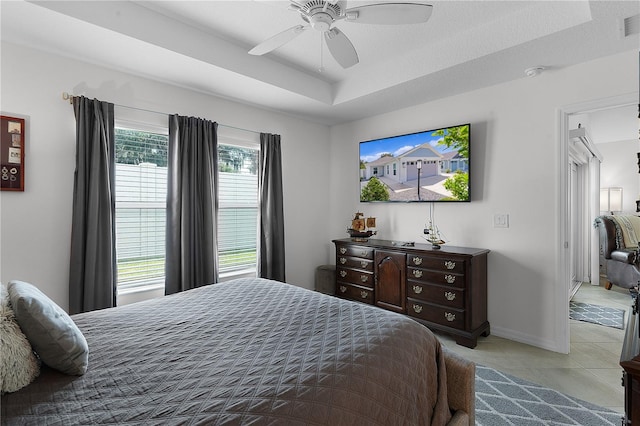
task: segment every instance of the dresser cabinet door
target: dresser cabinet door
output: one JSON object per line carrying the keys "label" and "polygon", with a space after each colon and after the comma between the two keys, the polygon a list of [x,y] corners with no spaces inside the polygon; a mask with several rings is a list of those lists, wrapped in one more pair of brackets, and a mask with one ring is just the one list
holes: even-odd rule
{"label": "dresser cabinet door", "polygon": [[376,305],[386,309],[401,313],[405,313],[406,299],[405,287],[406,267],[406,254],[399,252],[380,250],[375,250],[375,287],[374,296]]}

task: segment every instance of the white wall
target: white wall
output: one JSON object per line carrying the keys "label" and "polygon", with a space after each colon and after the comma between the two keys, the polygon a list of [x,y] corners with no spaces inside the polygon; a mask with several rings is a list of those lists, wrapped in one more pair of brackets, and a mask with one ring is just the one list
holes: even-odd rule
{"label": "white wall", "polygon": [[[331,235],[344,236],[344,228],[355,211],[376,216],[380,239],[421,241],[420,234],[429,213],[429,204],[370,204],[358,202],[358,142],[398,134],[471,122],[471,156],[472,202],[468,204],[435,204],[435,221],[448,239],[448,245],[490,248],[488,279],[488,314],[493,334],[553,350],[561,350],[564,344],[561,324],[569,319],[556,317],[557,286],[566,286],[560,279],[562,269],[557,260],[560,252],[558,233],[560,229],[560,174],[558,128],[558,108],[579,103],[638,91],[638,71],[637,52],[629,52],[563,69],[552,69],[535,78],[526,78],[335,127],[331,131]],[[509,213],[509,229],[493,228],[494,213]]]}
{"label": "white wall", "polygon": [[622,187],[623,191],[623,210],[625,213],[636,214],[636,200],[640,200],[640,176],[638,173],[638,159],[636,153],[640,151],[640,145],[637,139],[632,140],[602,143],[597,146],[603,156],[603,160],[601,168],[601,176],[600,187],[604,188],[609,187]]}
{"label": "white wall", "polygon": [[[5,115],[27,115],[25,193],[0,192],[0,281],[19,279],[33,283],[64,308],[68,308],[68,271],[73,177],[75,165],[75,121],[71,105],[61,99],[62,92],[93,97],[121,105],[163,112],[197,116],[213,120],[225,125],[282,135],[284,201],[287,281],[312,289],[315,266],[327,263],[328,222],[325,211],[329,196],[325,175],[317,171],[328,169],[328,153],[329,129],[324,126],[250,106],[206,95],[120,72],[3,42],[2,47],[0,111]],[[312,157],[315,166],[311,172],[307,166]]]}

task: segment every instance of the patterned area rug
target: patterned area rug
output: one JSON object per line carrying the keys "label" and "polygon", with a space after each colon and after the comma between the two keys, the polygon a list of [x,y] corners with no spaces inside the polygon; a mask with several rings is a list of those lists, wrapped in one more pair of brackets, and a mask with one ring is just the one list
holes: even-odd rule
{"label": "patterned area rug", "polygon": [[625,311],[621,309],[606,307],[598,305],[570,301],[570,318],[576,320],[597,324],[620,329],[624,329],[624,317]]}
{"label": "patterned area rug", "polygon": [[494,426],[511,425],[524,426],[535,425],[542,426],[561,425],[604,426],[608,425],[617,426],[621,425],[623,415],[615,412],[569,396],[548,388],[517,378],[487,367],[476,365],[476,425],[483,426]]}

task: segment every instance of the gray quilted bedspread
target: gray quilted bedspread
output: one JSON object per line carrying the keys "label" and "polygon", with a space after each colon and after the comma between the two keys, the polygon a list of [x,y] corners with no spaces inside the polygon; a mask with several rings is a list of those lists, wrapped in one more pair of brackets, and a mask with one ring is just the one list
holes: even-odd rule
{"label": "gray quilted bedspread", "polygon": [[445,424],[450,417],[446,396],[446,371],[439,341],[425,327],[403,316],[361,304],[342,300],[286,284],[260,279],[240,279],[135,304],[72,316],[88,341],[90,352],[88,372],[82,377],[66,376],[46,368],[35,382],[20,391],[2,396],[2,424],[70,425],[79,424],[209,424],[226,425],[245,424],[412,425]]}

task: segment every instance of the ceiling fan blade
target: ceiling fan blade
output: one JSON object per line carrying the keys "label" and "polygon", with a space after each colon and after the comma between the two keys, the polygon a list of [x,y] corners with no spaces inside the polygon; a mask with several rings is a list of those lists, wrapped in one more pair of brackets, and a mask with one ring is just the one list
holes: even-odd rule
{"label": "ceiling fan blade", "polygon": [[370,24],[395,25],[421,23],[427,22],[432,13],[433,6],[425,4],[415,3],[381,3],[352,8],[345,11],[346,20],[350,22]]}
{"label": "ceiling fan blade", "polygon": [[297,25],[282,32],[264,41],[253,48],[247,53],[259,56],[267,53],[280,47],[288,42],[292,40],[304,31],[307,27],[301,25]]}
{"label": "ceiling fan blade", "polygon": [[331,30],[325,32],[324,35],[325,41],[330,52],[336,61],[344,68],[348,68],[358,63],[359,61],[357,53],[354,47],[346,35],[336,28],[332,28]]}

